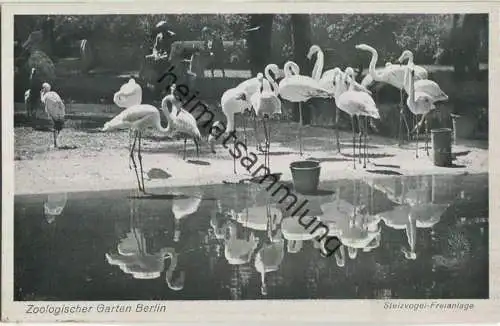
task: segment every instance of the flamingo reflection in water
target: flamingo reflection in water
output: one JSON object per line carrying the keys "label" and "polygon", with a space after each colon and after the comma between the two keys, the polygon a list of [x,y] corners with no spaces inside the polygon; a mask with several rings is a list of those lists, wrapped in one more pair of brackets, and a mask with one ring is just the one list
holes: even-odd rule
{"label": "flamingo reflection in water", "polygon": [[146,238],[144,234],[140,229],[135,227],[134,219],[136,211],[132,202],[130,212],[130,223],[131,231],[127,233],[125,238],[121,239],[117,247],[117,254],[113,253],[106,253],[105,256],[109,264],[117,266],[125,273],[131,275],[136,279],[155,279],[160,277],[165,268],[165,260],[171,258],[171,264],[165,272],[165,276],[166,282],[169,288],[175,291],[182,290],[184,286],[185,274],[182,270],[178,277],[174,279],[174,273],[176,270],[178,259],[178,255],[175,249],[167,247],[159,249],[156,253],[148,253]]}
{"label": "flamingo reflection in water", "polygon": [[185,198],[174,198],[172,204],[172,211],[174,215],[175,225],[174,237],[174,241],[177,242],[180,240],[181,230],[181,221],[187,217],[197,212],[202,201],[203,195],[201,191],[195,191],[194,196],[189,196]]}
{"label": "flamingo reflection in water", "polygon": [[67,202],[67,193],[62,193],[48,194],[47,199],[44,203],[44,215],[46,220],[48,224],[52,224],[56,219],[56,218],[62,214]]}
{"label": "flamingo reflection in water", "polygon": [[359,202],[360,192],[360,180],[355,180],[353,191],[354,197],[353,204],[345,200],[340,197],[341,189],[337,188],[335,196],[331,202],[321,205],[323,215],[318,216],[319,220],[328,226],[330,236],[337,236],[343,244],[338,250],[339,254],[337,257],[338,263],[344,255],[345,248],[347,248],[348,254],[351,259],[356,259],[359,248],[366,252],[375,249],[380,245],[381,235],[381,229],[379,225],[380,219],[378,216],[371,215],[369,207]]}
{"label": "flamingo reflection in water", "polygon": [[395,179],[389,181],[379,180],[373,181],[373,187],[385,193],[389,199],[397,205],[393,209],[383,212],[377,214],[384,222],[389,227],[398,230],[405,230],[409,247],[409,251],[405,246],[401,249],[406,259],[414,260],[417,258],[416,249],[416,238],[417,228],[424,228],[431,229],[440,221],[441,217],[451,205],[451,202],[443,203],[435,203],[432,199],[432,191],[431,180],[432,176],[417,177],[416,181],[412,186],[407,178]]}
{"label": "flamingo reflection in water", "polygon": [[254,267],[261,275],[261,294],[265,296],[268,292],[266,280],[266,274],[278,270],[284,257],[284,240],[280,225],[282,221],[283,217],[282,211],[268,203],[264,205],[246,208],[242,211],[238,213],[233,212],[233,218],[245,228],[258,231],[266,231],[266,236],[260,242],[260,247],[257,251],[254,261]]}

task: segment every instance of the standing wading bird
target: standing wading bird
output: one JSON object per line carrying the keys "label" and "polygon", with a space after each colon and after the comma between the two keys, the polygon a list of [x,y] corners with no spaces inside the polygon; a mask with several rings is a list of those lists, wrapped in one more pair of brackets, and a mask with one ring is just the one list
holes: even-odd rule
{"label": "standing wading bird", "polygon": [[[183,159],[186,160],[186,144],[188,138],[192,138],[194,143],[195,143],[197,156],[199,157],[199,143],[201,140],[201,133],[197,126],[196,120],[193,115],[182,107],[182,103],[180,97],[175,93],[176,85],[174,84],[170,87],[171,93],[163,98],[161,105],[163,112],[165,112],[168,123],[168,129],[171,134],[180,134],[184,139]],[[171,103],[172,109],[168,108],[168,103]]]}
{"label": "standing wading bird", "polygon": [[[244,81],[237,85],[236,88],[244,90],[247,101],[250,106],[246,105],[241,108],[241,111],[235,111],[235,113],[249,114],[252,117],[254,125],[254,130],[256,141],[256,147],[257,151],[262,151],[258,134],[258,127],[256,119],[255,111],[251,108],[251,99],[254,94],[260,89],[261,85],[260,81],[260,77],[263,73],[258,73],[257,76]],[[264,72],[263,76],[269,80],[273,80],[270,75],[270,72],[272,72],[276,79],[280,74],[279,67],[275,64],[269,64],[264,68]],[[243,118],[244,140],[245,147],[247,146],[246,127],[246,123],[245,118]],[[234,113],[231,117],[226,115],[226,118],[232,118],[234,124]]]}
{"label": "standing wading bird", "polygon": [[[334,85],[335,77],[342,72],[340,68],[336,67],[323,72],[324,62],[324,53],[318,45],[312,45],[309,50],[307,57],[310,61],[315,53],[316,55],[316,59],[312,73],[312,78],[320,82],[320,86],[329,91],[334,92]],[[371,95],[371,92],[363,86],[355,82],[354,71],[351,67],[346,68],[346,73],[349,73],[351,77],[354,82],[354,89],[358,91],[364,91]],[[336,135],[337,149],[339,153],[341,151],[340,147],[339,126],[340,114],[340,110],[336,107],[335,123],[336,129]]]}
{"label": "standing wading bird", "polygon": [[[367,87],[375,81],[386,83],[400,90],[400,121],[399,125],[400,131],[403,121],[407,129],[408,139],[410,138],[408,124],[404,115],[403,93],[404,85],[404,67],[399,64],[394,64],[388,63],[382,68],[376,69],[376,65],[378,60],[378,53],[376,49],[366,44],[356,45],[356,49],[370,52],[372,56],[369,66],[369,74],[362,80],[361,85]],[[415,72],[415,77],[417,80],[422,79],[428,79],[428,72],[422,67],[416,65],[414,66]],[[399,140],[401,145],[402,133],[400,133]]]}
{"label": "standing wading bird", "polygon": [[299,103],[299,132],[300,154],[302,156],[302,102],[305,102],[314,97],[325,98],[330,98],[334,97],[334,93],[329,91],[321,86],[319,82],[311,77],[302,75],[300,75],[300,70],[298,65],[292,61],[287,61],[284,66],[284,72],[285,76],[279,84],[279,95],[284,99],[291,102]]}
{"label": "standing wading bird", "polygon": [[[421,92],[426,93],[432,97],[434,102],[444,101],[448,100],[448,96],[443,92],[437,83],[431,80],[424,78],[426,79],[419,79],[415,80],[414,87],[415,92]],[[404,87],[407,93],[409,89],[408,69],[415,70],[415,65],[413,61],[413,53],[409,50],[405,50],[398,59],[399,64],[403,64],[404,60],[407,59],[407,64],[404,66],[405,70],[405,83]]]}
{"label": "standing wading bird", "polygon": [[[381,119],[378,110],[374,101],[370,95],[364,92],[355,91],[353,83],[349,76],[344,74],[336,76],[336,101],[338,108],[351,116],[352,129],[353,135],[353,163],[355,169],[355,139],[354,116],[357,116],[359,122],[359,116],[371,117],[377,119]],[[366,167],[367,148],[366,143],[366,132],[365,134],[364,166]],[[365,118],[365,128],[366,126],[366,120]]]}
{"label": "standing wading bird", "polygon": [[47,83],[42,83],[42,89],[40,93],[40,98],[45,107],[45,111],[53,122],[53,131],[54,147],[57,148],[57,138],[64,125],[65,115],[65,107],[64,103],[60,97],[55,91],[51,91],[51,86]]}
{"label": "standing wading bird", "polygon": [[[236,113],[240,113],[250,109],[251,105],[248,99],[244,90],[236,87],[236,88],[229,89],[224,92],[221,99],[221,105],[223,113],[226,117],[227,125],[225,129],[225,134],[236,134],[236,128],[234,120],[234,116]],[[233,169],[235,175],[236,173],[236,157],[233,156]],[[233,151],[235,150],[236,144],[236,137],[233,137]],[[214,138],[210,137],[210,141],[209,142],[213,144]],[[262,77],[262,74],[259,75]]]}
{"label": "standing wading bird", "polygon": [[[171,124],[169,123],[168,128],[162,128],[161,123],[160,113],[157,108],[151,105],[137,103],[139,104],[130,105],[130,99],[127,94],[121,93],[120,96],[115,96],[114,101],[117,106],[125,108],[125,109],[111,120],[105,123],[102,131],[106,132],[119,129],[128,129],[133,132],[134,136],[132,144],[130,148],[129,156],[133,164],[137,179],[139,191],[145,192],[141,150],[141,140],[143,131],[151,127],[164,134],[169,134],[171,130]],[[139,178],[137,167],[133,153],[137,142],[138,146],[138,155],[141,177]],[[169,116],[169,111],[163,113],[167,116]],[[130,138],[133,133],[129,133]],[[161,110],[165,110],[163,106]]]}
{"label": "standing wading bird", "polygon": [[281,102],[278,96],[278,86],[269,74],[267,78],[260,78],[261,88],[252,96],[251,101],[252,105],[255,111],[256,116],[262,120],[265,136],[265,147],[264,151],[265,155],[265,161],[264,165],[270,170],[270,163],[269,159],[270,149],[270,126],[266,126],[266,120],[269,121],[275,115],[281,114]]}
{"label": "standing wading bird", "polygon": [[[414,70],[410,68],[407,72],[408,76],[409,84],[407,104],[409,109],[415,116],[422,115],[422,121],[425,121],[425,131],[426,135],[425,144],[425,148],[428,156],[429,155],[428,146],[428,125],[426,117],[428,113],[436,108],[434,102],[433,97],[427,93],[423,92],[417,92],[414,87],[415,83],[414,78]],[[420,122],[416,127],[417,136],[416,139],[416,156],[418,159],[418,150],[419,128]]]}

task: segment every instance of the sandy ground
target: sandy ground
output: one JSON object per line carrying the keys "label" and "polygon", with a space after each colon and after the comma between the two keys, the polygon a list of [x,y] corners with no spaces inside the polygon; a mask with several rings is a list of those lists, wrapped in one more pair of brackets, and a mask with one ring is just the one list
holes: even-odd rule
{"label": "sandy ground", "polygon": [[[46,130],[38,130],[25,126],[15,127],[15,194],[26,194],[134,188],[137,184],[134,171],[129,169],[128,149],[129,141],[127,132],[102,133],[97,130],[101,122],[83,126],[73,125],[69,122],[61,134],[59,141],[61,148],[53,149],[51,133]],[[434,166],[430,156],[426,155],[422,140],[419,159],[415,157],[415,143],[408,143],[399,148],[395,140],[374,136],[369,139],[369,149],[370,162],[364,170],[358,160],[354,170],[352,159],[352,133],[341,132],[342,152],[337,154],[334,129],[307,126],[303,128],[304,156],[299,156],[298,124],[286,122],[275,122],[272,127],[271,146],[271,171],[282,173],[282,181],[292,181],[289,165],[292,161],[309,158],[315,158],[321,161],[321,180],[360,178],[400,175],[481,173],[488,171],[488,151],[486,142],[468,142],[459,140],[457,145],[453,147],[455,166],[447,168]],[[143,158],[146,187],[159,187],[216,184],[226,181],[236,181],[250,174],[236,161],[237,176],[233,172],[233,161],[227,149],[219,142],[216,146],[217,153],[212,155],[207,144],[202,144],[200,158],[196,157],[194,144],[188,140],[187,162],[182,159],[183,140],[174,141],[163,139],[151,132],[143,141]],[[250,152],[256,152],[253,129],[246,129]],[[259,153],[257,162],[252,172],[265,161],[263,155]],[[238,133],[241,140],[243,136],[239,128]]]}

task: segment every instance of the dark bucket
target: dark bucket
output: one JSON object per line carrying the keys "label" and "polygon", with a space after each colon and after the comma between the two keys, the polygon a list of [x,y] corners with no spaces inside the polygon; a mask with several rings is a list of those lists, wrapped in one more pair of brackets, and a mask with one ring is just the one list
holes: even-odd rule
{"label": "dark bucket", "polygon": [[448,128],[432,129],[431,132],[433,153],[434,166],[447,167],[452,165],[452,130]]}
{"label": "dark bucket", "polygon": [[320,161],[307,160],[303,161],[296,161],[291,163],[290,166],[291,171],[295,190],[300,193],[304,193],[304,194],[317,192],[318,187],[321,167],[320,166]]}

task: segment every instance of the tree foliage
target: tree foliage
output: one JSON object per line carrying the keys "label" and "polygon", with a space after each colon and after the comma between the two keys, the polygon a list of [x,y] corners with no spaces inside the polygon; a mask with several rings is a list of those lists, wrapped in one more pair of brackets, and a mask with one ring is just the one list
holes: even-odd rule
{"label": "tree foliage", "polygon": [[[361,60],[360,53],[353,48],[356,43],[367,43],[378,49],[382,61],[394,60],[404,48],[414,51],[416,61],[423,64],[434,62],[437,55],[449,47],[449,40],[453,23],[452,15],[424,14],[311,14],[311,29],[312,41],[326,50],[326,65],[348,63],[354,65],[353,61]],[[106,42],[117,44],[126,44],[140,47],[150,43],[150,31],[157,22],[165,19],[179,40],[201,40],[201,28],[208,26],[218,31],[226,41],[245,38],[245,29],[248,28],[249,15],[235,14],[186,14],[184,15],[62,15],[52,16],[56,23],[55,35],[71,35],[75,38],[91,38],[95,43]],[[274,17],[272,40],[272,61],[279,63],[283,62],[292,55],[290,15],[279,14]],[[24,40],[30,32],[38,26],[45,16],[15,16],[15,37],[20,41]],[[481,58],[484,58],[487,51],[483,46]],[[486,32],[482,37],[487,39],[481,43],[487,43],[488,36]]]}

